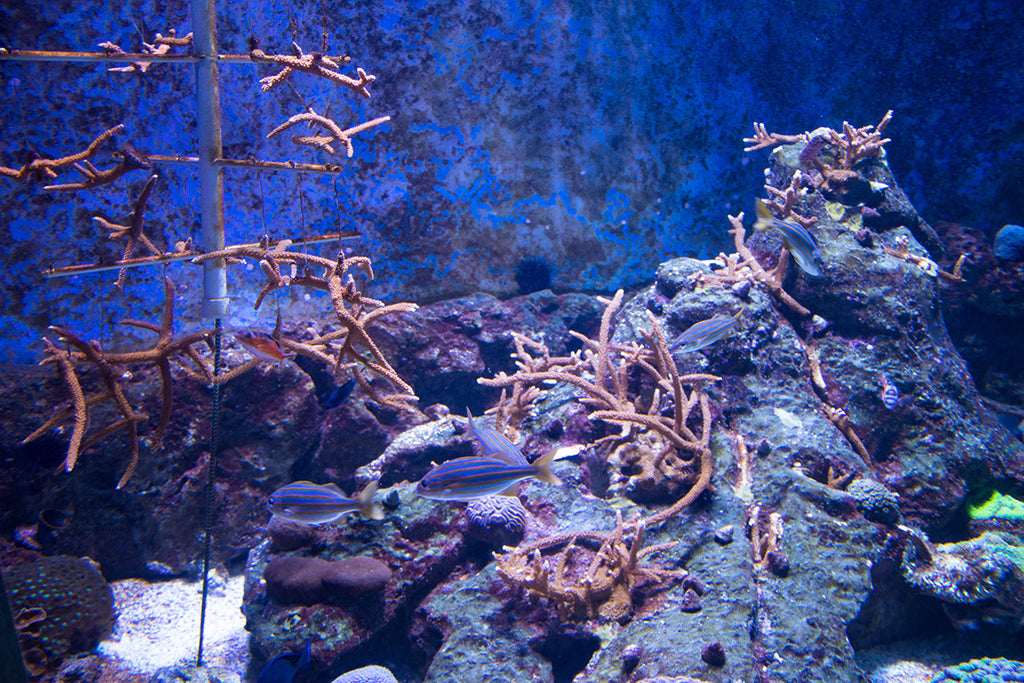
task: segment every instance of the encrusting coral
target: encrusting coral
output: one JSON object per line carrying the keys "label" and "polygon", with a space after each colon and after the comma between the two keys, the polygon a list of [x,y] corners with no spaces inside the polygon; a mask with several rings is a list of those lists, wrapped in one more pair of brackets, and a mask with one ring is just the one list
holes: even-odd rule
{"label": "encrusting coral", "polygon": [[[613,532],[575,531],[552,536],[496,556],[498,570],[504,578],[553,603],[562,619],[626,619],[631,613],[635,589],[685,577],[687,572],[644,565],[642,560],[673,545],[669,543],[642,547],[646,529],[666,521],[694,501],[709,486],[714,469],[709,444],[712,416],[707,398],[699,386],[719,379],[707,374],[680,375],[656,319],[650,315],[651,330],[643,332],[644,344],[613,344],[610,340],[612,318],[622,302],[622,290],[606,303],[597,341],[574,332],[584,348],[565,357],[552,357],[543,344],[515,334],[517,373],[477,381],[488,386],[513,387],[513,397],[540,396],[536,391],[526,391],[553,382],[567,383],[583,391],[582,402],[594,409],[589,417],[621,426],[620,433],[602,438],[591,446],[606,455],[627,451],[622,457],[644,461],[638,472],[637,491],[663,480],[686,484],[670,490],[676,502],[650,517],[627,522],[619,515]],[[650,383],[647,399],[629,390],[631,375],[639,370]],[[636,450],[636,442],[642,436],[650,446],[641,452]],[[543,553],[558,548],[554,556],[546,559]],[[700,411],[693,420],[690,415],[698,405]]]}
{"label": "encrusting coral", "polygon": [[114,603],[112,591],[91,560],[65,556],[44,557],[5,569],[3,578],[27,668],[36,676],[53,669],[66,656],[91,649],[101,640],[109,636],[114,624]]}

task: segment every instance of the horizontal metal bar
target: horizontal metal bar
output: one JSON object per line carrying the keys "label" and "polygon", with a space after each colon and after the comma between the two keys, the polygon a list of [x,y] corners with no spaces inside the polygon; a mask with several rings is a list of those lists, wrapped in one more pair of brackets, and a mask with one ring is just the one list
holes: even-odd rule
{"label": "horizontal metal bar", "polygon": [[196,251],[186,252],[136,258],[113,262],[108,264],[84,264],[55,268],[46,269],[41,274],[46,278],[52,278],[63,277],[80,274],[100,272],[152,265],[158,265],[192,259],[198,256],[203,252]]}
{"label": "horizontal metal bar", "polygon": [[[187,54],[117,53],[95,52],[21,50],[9,48],[0,48],[0,61],[51,62],[99,62],[122,63],[193,63],[199,60],[195,55]],[[266,59],[253,60],[249,54],[239,55],[216,55],[216,61],[230,63],[273,64],[272,60]]]}
{"label": "horizontal metal bar", "polygon": [[190,54],[175,54],[123,53],[110,54],[105,52],[42,51],[18,50],[3,47],[0,51],[0,61],[59,62],[92,62],[133,63],[137,62],[150,63],[192,63],[196,61],[196,57]]}
{"label": "horizontal metal bar", "polygon": [[[345,169],[341,166],[332,164],[313,164],[294,162],[284,162],[232,159],[221,159],[214,160],[213,165],[225,168],[243,168],[257,170],[291,171],[317,173],[340,173]],[[145,157],[151,162],[156,164],[179,165],[192,165],[198,163],[198,157],[175,155],[149,155]]]}
{"label": "horizontal metal bar", "polygon": [[[83,264],[47,269],[41,272],[46,279],[92,273],[155,265],[161,265],[175,262],[189,261],[203,254],[201,250],[121,260],[109,263]],[[332,233],[308,237],[302,237],[290,239],[290,246],[297,246],[341,240],[347,240],[361,237],[360,233],[353,231],[338,233]],[[284,240],[273,240],[265,243],[261,242],[232,245],[225,248],[254,248],[264,246],[271,249]]]}

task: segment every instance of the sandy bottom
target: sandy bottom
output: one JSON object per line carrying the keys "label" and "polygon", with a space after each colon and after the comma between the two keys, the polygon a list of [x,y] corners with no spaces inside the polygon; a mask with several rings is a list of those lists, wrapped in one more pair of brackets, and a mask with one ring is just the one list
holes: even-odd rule
{"label": "sandy bottom", "polygon": [[[129,579],[112,583],[118,617],[112,636],[97,647],[99,654],[119,660],[126,670],[148,674],[169,666],[195,663],[200,625],[201,583],[180,580],[152,583],[138,579]],[[247,633],[244,629],[245,619],[241,612],[244,578],[238,575],[216,585],[208,596],[203,649],[204,666],[214,671],[226,682],[243,680],[249,657]]]}

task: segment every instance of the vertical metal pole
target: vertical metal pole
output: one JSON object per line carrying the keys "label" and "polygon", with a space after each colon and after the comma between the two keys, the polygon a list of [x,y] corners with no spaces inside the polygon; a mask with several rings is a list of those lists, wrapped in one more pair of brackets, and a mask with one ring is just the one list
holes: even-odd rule
{"label": "vertical metal pole", "polygon": [[[192,0],[191,8],[195,55],[198,59],[196,66],[196,110],[200,189],[201,229],[201,248],[208,252],[225,248],[223,210],[223,188],[221,170],[212,163],[222,156],[221,124],[216,41],[215,0]],[[225,259],[216,259],[203,263],[203,291],[202,314],[203,318],[220,318],[226,316],[228,307]]]}
{"label": "vertical metal pole", "polygon": [[[222,147],[215,24],[215,0],[191,0],[191,8],[196,64],[196,110],[200,189],[201,229],[201,246],[204,251],[221,250],[225,245],[223,214],[223,183],[220,169],[212,163],[222,156]],[[213,487],[216,463],[220,401],[219,385],[215,385],[206,505],[206,522],[204,532],[204,561],[201,612],[196,664],[201,667],[203,663],[203,642],[207,601],[213,503]],[[215,350],[214,371],[217,373],[220,357],[221,318],[227,314],[228,306],[225,259],[204,262],[202,317],[215,319]]]}

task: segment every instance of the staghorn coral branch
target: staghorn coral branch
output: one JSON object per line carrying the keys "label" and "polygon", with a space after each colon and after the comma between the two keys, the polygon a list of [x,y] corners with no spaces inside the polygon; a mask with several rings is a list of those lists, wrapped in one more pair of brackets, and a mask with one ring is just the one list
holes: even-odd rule
{"label": "staghorn coral branch", "polygon": [[284,67],[276,74],[260,79],[261,88],[264,93],[283,83],[293,72],[297,71],[325,78],[337,84],[345,86],[361,96],[369,98],[370,94],[367,86],[376,80],[375,76],[368,74],[361,68],[357,68],[357,78],[353,78],[340,73],[336,70],[349,62],[350,58],[346,56],[334,58],[316,53],[304,54],[299,46],[292,44],[300,56],[282,55],[268,55],[258,48],[250,51],[250,59],[255,62],[271,63]]}
{"label": "staghorn coral branch", "polygon": [[[245,245],[208,253],[194,259],[195,264],[218,258],[256,259],[267,281],[257,296],[254,308],[258,308],[267,294],[280,287],[299,286],[328,292],[335,315],[343,327],[304,344],[292,343],[291,350],[319,360],[330,360],[336,372],[348,358],[386,380],[397,392],[379,400],[405,410],[417,400],[413,388],[398,375],[367,331],[368,326],[383,316],[416,310],[417,306],[411,303],[398,303],[385,305],[382,301],[362,295],[350,271],[361,270],[371,280],[374,275],[370,258],[340,255],[336,261],[307,253],[287,251],[289,244],[282,242],[272,249],[262,246]],[[322,271],[322,275],[284,275],[290,269],[293,273],[309,269]],[[331,349],[330,344],[336,341],[342,342],[337,350]]]}
{"label": "staghorn coral branch", "polygon": [[748,143],[749,146],[744,148],[744,151],[752,151],[764,148],[771,147],[781,144],[791,144],[802,141],[806,139],[806,134],[796,135],[786,135],[775,133],[768,133],[765,123],[753,122],[754,136],[750,138],[744,138],[743,142]]}
{"label": "staghorn coral branch", "polygon": [[354,149],[351,138],[361,132],[382,124],[390,120],[390,116],[379,117],[344,130],[334,121],[309,109],[309,110],[293,116],[267,134],[267,139],[271,138],[293,126],[303,122],[321,127],[330,132],[331,136],[293,136],[292,140],[298,144],[306,145],[321,148],[333,154],[335,149],[330,145],[336,142],[342,144],[346,150],[347,157],[351,158],[354,153]]}
{"label": "staghorn coral branch", "polygon": [[0,167],[0,176],[9,177],[20,181],[25,179],[31,174],[38,180],[57,177],[55,169],[81,162],[93,156],[101,145],[112,136],[124,129],[124,124],[118,124],[102,133],[81,152],[56,159],[46,159],[40,158],[34,159],[17,170],[4,167]]}
{"label": "staghorn coral branch", "polygon": [[763,268],[745,245],[745,229],[742,222],[744,215],[741,211],[737,216],[728,215],[728,219],[733,227],[729,232],[734,235],[734,242],[737,252],[749,266],[753,272],[753,280],[766,286],[776,298],[800,316],[809,316],[811,312],[790,296],[781,286],[781,275],[779,269],[785,265],[780,256],[780,264],[770,273]]}
{"label": "staghorn coral branch", "polygon": [[76,183],[69,183],[44,186],[43,190],[54,191],[74,191],[93,188],[110,183],[133,170],[148,169],[152,166],[148,159],[126,142],[118,151],[121,161],[109,169],[99,170],[88,161],[74,164],[74,168],[84,175],[85,179]]}
{"label": "staghorn coral branch", "polygon": [[[643,548],[645,530],[670,518],[692,503],[710,484],[714,467],[709,446],[712,420],[709,401],[696,385],[688,397],[683,387],[719,379],[710,375],[679,375],[657,320],[650,316],[651,330],[642,334],[644,346],[610,344],[612,315],[621,303],[621,289],[606,305],[597,340],[577,335],[585,349],[566,357],[552,358],[543,344],[514,333],[516,349],[513,355],[519,368],[516,374],[477,379],[482,384],[524,392],[552,381],[568,383],[584,392],[581,402],[595,408],[590,417],[630,426],[614,439],[628,446],[632,438],[645,439],[644,434],[655,434],[664,447],[649,453],[660,473],[694,460],[699,471],[686,492],[671,506],[644,519],[626,523],[619,514],[612,532],[576,530],[544,538],[519,548],[509,548],[496,557],[499,573],[531,594],[552,600],[562,618],[583,619],[597,617],[616,619],[629,615],[632,590],[646,582],[659,582],[687,575],[682,571],[644,566],[640,560],[672,545],[667,543]],[[633,367],[641,369],[655,384],[654,399],[645,407],[639,396],[629,398],[624,379]],[[580,553],[592,553],[581,578],[574,580],[568,568]],[[675,409],[672,417],[662,417],[657,409],[661,390],[672,395]],[[555,572],[551,575],[539,554],[543,551],[556,551]],[[691,430],[687,425],[690,410],[700,405],[700,425]],[[675,455],[677,450],[697,455],[688,461]],[[585,549],[592,543],[597,550]]]}
{"label": "staghorn coral branch", "polygon": [[[101,217],[95,215],[93,219],[109,232],[108,238],[112,240],[126,236],[127,241],[122,254],[121,260],[126,261],[132,257],[136,244],[140,243],[148,249],[153,256],[161,256],[163,252],[144,234],[143,229],[145,210],[148,199],[159,176],[155,172],[149,178],[135,203],[129,225],[113,224]],[[123,289],[127,276],[127,267],[122,267],[114,286]]]}
{"label": "staghorn coral branch", "polygon": [[[132,475],[139,459],[139,443],[138,424],[147,419],[146,415],[135,411],[129,402],[122,383],[123,372],[114,370],[135,365],[156,366],[161,382],[161,406],[159,422],[152,435],[152,444],[159,449],[172,414],[172,362],[182,364],[187,358],[197,366],[198,372],[182,367],[186,374],[206,384],[226,381],[255,366],[258,361],[245,364],[215,377],[193,346],[199,343],[209,344],[211,332],[196,332],[175,338],[173,334],[173,283],[164,278],[164,310],[160,324],[126,319],[124,324],[157,334],[157,340],[149,349],[127,352],[107,352],[96,342],[86,342],[68,330],[55,326],[50,328],[68,348],[60,349],[44,337],[46,355],[41,364],[55,364],[72,396],[72,407],[59,410],[43,425],[25,438],[22,443],[31,442],[72,415],[75,422],[64,463],[65,471],[73,471],[81,452],[117,432],[126,429],[130,448],[130,461],[116,486],[123,487]],[[86,436],[91,408],[109,402],[122,415],[119,419]],[[98,372],[102,387],[97,393],[86,397],[78,377],[77,365],[92,367]]]}

